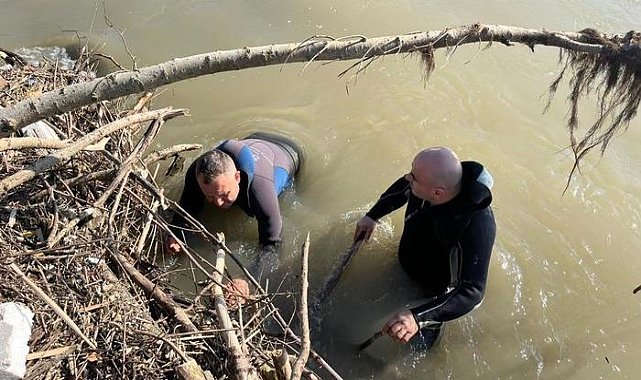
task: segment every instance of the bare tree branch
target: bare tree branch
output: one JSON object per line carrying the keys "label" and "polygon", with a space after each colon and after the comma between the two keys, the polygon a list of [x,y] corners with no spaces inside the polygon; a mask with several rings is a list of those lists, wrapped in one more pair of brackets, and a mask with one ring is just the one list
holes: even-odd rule
{"label": "bare tree branch", "polygon": [[[506,45],[521,43],[532,48],[536,45],[556,46],[576,52],[595,54],[602,52],[605,47],[582,33],[540,30],[498,25],[476,24],[457,28],[400,35],[371,38],[345,39],[312,38],[303,43],[278,44],[213,52],[175,59],[134,71],[119,71],[101,78],[45,93],[38,97],[25,100],[5,109],[0,109],[0,127],[16,130],[33,122],[89,104],[146,91],[172,83],[214,73],[279,64],[312,61],[359,60],[366,62],[375,56],[423,51],[486,41],[498,41]],[[605,41],[616,41],[620,35],[601,35]]]}
{"label": "bare tree branch", "polygon": [[299,310],[300,321],[302,328],[302,341],[300,353],[293,367],[291,378],[293,380],[299,380],[301,377],[305,366],[309,357],[311,345],[310,338],[310,334],[308,310],[308,264],[310,236],[308,231],[307,236],[302,248],[301,269],[301,292]]}
{"label": "bare tree branch", "polygon": [[92,144],[110,134],[121,129],[141,122],[158,119],[158,118],[169,119],[186,113],[182,109],[173,110],[169,108],[162,109],[139,114],[135,114],[115,121],[82,137],[72,144],[49,155],[37,161],[30,167],[17,172],[10,176],[5,178],[0,181],[0,198],[6,195],[6,192],[34,178],[39,174],[44,172],[64,163],[84,148]]}

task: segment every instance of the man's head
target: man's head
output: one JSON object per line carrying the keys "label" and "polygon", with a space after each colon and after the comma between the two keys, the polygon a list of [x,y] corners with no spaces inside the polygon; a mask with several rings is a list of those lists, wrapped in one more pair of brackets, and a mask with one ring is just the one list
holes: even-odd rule
{"label": "man's head", "polygon": [[415,157],[412,163],[412,169],[405,177],[410,183],[411,188],[414,195],[429,202],[434,205],[445,203],[451,200],[460,192],[462,177],[462,167],[459,159],[453,151],[447,148],[439,147],[435,147],[425,149],[418,153]]}
{"label": "man's head", "polygon": [[236,200],[240,190],[239,186],[240,182],[240,173],[237,169],[232,159],[228,154],[216,149],[208,152],[198,158],[196,166],[196,176],[198,184],[208,203],[214,204],[216,207],[228,209]]}

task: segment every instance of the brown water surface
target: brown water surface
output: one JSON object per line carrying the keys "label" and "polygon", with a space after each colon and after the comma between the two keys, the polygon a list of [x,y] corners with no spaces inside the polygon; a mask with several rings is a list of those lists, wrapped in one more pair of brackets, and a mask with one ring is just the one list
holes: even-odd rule
{"label": "brown water surface", "polygon": [[[597,379],[635,379],[641,371],[641,296],[631,292],[641,281],[641,148],[641,122],[636,118],[627,133],[614,139],[604,158],[593,153],[562,196],[572,162],[565,125],[567,83],[563,83],[549,113],[543,114],[548,86],[558,73],[558,49],[539,47],[534,54],[526,47],[495,45],[487,51],[476,45],[461,46],[450,58],[445,50],[437,53],[437,70],[425,85],[418,60],[412,56],[389,56],[371,65],[366,73],[350,81],[335,78],[350,63],[292,65],[245,70],[195,79],[167,87],[156,104],[189,108],[191,117],[168,123],[158,140],[158,147],[193,142],[211,146],[220,139],[242,136],[256,130],[279,131],[299,141],[309,158],[293,190],[288,191],[281,201],[285,227],[281,273],[299,267],[298,250],[307,231],[311,231],[312,290],[319,285],[339,253],[349,246],[354,224],[388,185],[408,170],[412,156],[424,146],[443,145],[453,148],[462,158],[482,161],[495,177],[494,204],[498,230],[485,301],[477,311],[446,326],[441,343],[426,355],[415,354],[383,337],[364,353],[356,355],[354,346],[379,328],[384,319],[416,295],[396,262],[395,248],[402,229],[401,211],[383,220],[373,241],[361,250],[319,317],[321,321],[316,346],[346,379]],[[623,32],[640,27],[641,3],[637,0],[574,1],[402,1],[105,1],[108,18],[122,30],[141,67],[173,58],[220,49],[299,41],[314,35],[346,36],[351,35],[380,36],[457,26],[477,22],[574,31],[590,26],[606,32]],[[0,46],[10,49],[70,40],[70,28],[99,44],[106,43],[105,51],[130,66],[118,33],[104,24],[102,2],[76,1],[0,1]],[[209,226],[226,230],[229,245],[245,259],[253,253],[256,225],[236,211],[221,221],[214,212],[204,219]],[[172,197],[179,195],[181,178],[166,179]],[[594,113],[594,106],[587,101],[583,106],[584,128]],[[191,283],[191,273],[180,274],[183,283]]]}

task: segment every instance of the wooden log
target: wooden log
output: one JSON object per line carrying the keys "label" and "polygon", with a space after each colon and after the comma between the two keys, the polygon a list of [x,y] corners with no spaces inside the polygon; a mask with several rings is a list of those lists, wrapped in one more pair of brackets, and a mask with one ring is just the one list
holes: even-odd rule
{"label": "wooden log", "polygon": [[282,349],[272,354],[272,359],[278,380],[290,380],[292,377],[292,369],[286,349],[283,347]]}
{"label": "wooden log", "polygon": [[184,309],[177,305],[173,299],[164,292],[150,280],[141,273],[127,260],[125,256],[110,249],[111,256],[143,290],[147,296],[153,298],[163,310],[168,315],[180,323],[179,330],[186,332],[197,332],[198,330],[188,316]]}
{"label": "wooden log", "polygon": [[203,145],[197,144],[179,144],[168,148],[158,151],[153,152],[144,158],[144,163],[148,166],[152,164],[183,152],[201,149]]}
{"label": "wooden log", "polygon": [[207,380],[207,377],[201,368],[194,359],[190,359],[182,364],[176,367],[176,373],[179,379],[188,380]]}
{"label": "wooden log", "polygon": [[[18,137],[14,138],[4,138],[0,139],[0,151],[27,149],[30,148],[53,149],[62,149],[68,147],[71,143],[68,141],[64,141],[45,138],[33,137]],[[107,137],[95,144],[91,144],[82,149],[85,151],[95,151],[103,149],[108,141]]]}
{"label": "wooden log", "polygon": [[311,347],[308,311],[307,294],[309,284],[308,281],[308,262],[310,239],[310,235],[308,231],[305,242],[302,248],[301,281],[301,292],[298,312],[302,329],[302,335],[301,350],[297,359],[293,367],[291,378],[293,380],[300,380],[305,366],[309,357]]}
{"label": "wooden log", "polygon": [[48,350],[29,353],[27,356],[26,360],[29,361],[42,359],[54,356],[65,355],[72,353],[76,349],[77,345],[71,345]]}
{"label": "wooden log", "polygon": [[473,24],[459,27],[397,35],[368,38],[364,36],[355,36],[337,39],[325,36],[313,37],[299,43],[273,44],[200,54],[188,57],[175,58],[170,61],[131,71],[118,71],[109,75],[44,93],[36,98],[26,99],[10,107],[0,111],[0,127],[16,129],[42,119],[90,104],[157,88],[163,85],[214,73],[239,70],[248,68],[299,62],[358,60],[352,67],[358,67],[357,74],[363,70],[366,62],[376,56],[420,52],[427,48],[434,49],[496,41],[506,44],[519,43],[532,47],[539,45],[562,47],[569,50],[594,54],[600,53],[613,44],[618,47],[617,39],[620,35],[602,35],[604,44],[593,43],[588,34],[523,28],[501,25]]}
{"label": "wooden log", "polygon": [[234,375],[237,379],[244,380],[250,380],[259,378],[257,373],[250,363],[243,351],[228,313],[227,307],[225,301],[222,287],[220,285],[222,282],[222,274],[225,268],[225,251],[219,248],[216,253],[216,270],[213,275],[215,284],[213,292],[214,296],[214,303],[219,322],[224,330],[223,337],[231,359],[235,371]]}
{"label": "wooden log", "polygon": [[18,137],[16,138],[4,138],[0,139],[0,151],[15,150],[30,148],[61,149],[65,148],[69,143],[64,141],[44,138],[30,137]]}
{"label": "wooden log", "polygon": [[350,248],[345,251],[338,259],[338,266],[335,267],[325,281],[318,293],[315,299],[312,303],[312,307],[315,308],[319,307],[322,303],[331,293],[335,287],[343,273],[346,271],[353,257],[359,250],[364,240],[363,237],[352,244]]}

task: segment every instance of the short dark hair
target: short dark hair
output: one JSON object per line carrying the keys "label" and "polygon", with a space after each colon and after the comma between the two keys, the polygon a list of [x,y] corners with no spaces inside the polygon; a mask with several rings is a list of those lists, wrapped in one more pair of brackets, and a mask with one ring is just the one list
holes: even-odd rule
{"label": "short dark hair", "polygon": [[197,159],[196,170],[196,177],[200,176],[205,184],[209,183],[215,178],[222,174],[234,172],[237,170],[232,158],[226,153],[218,149],[214,149],[203,154]]}

